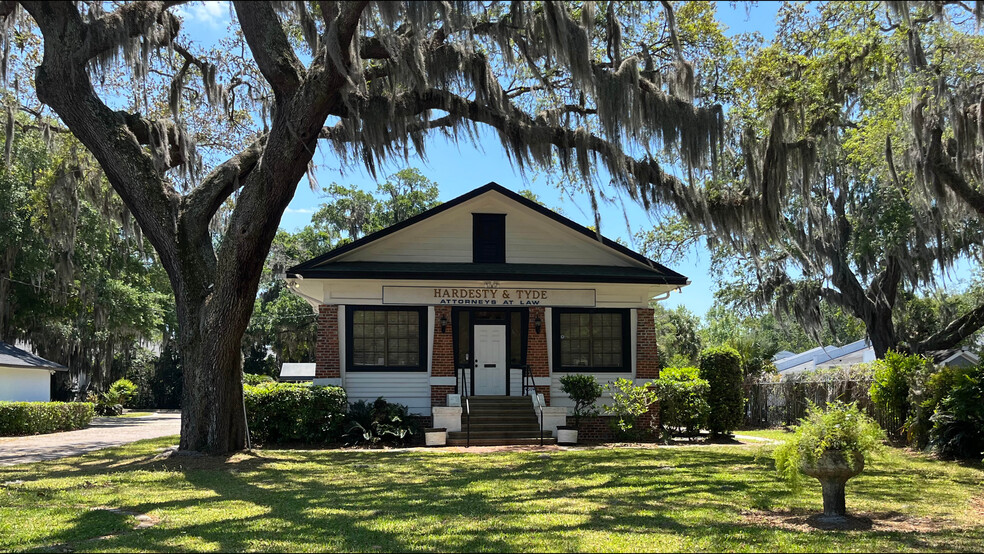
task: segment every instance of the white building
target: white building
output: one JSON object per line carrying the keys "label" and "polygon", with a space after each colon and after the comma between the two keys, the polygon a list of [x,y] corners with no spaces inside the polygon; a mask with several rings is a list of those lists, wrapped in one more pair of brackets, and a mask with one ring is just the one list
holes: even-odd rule
{"label": "white building", "polygon": [[[773,359],[780,376],[791,376],[820,369],[825,369],[839,367],[848,367],[858,364],[874,361],[876,357],[875,352],[868,339],[862,339],[843,346],[819,346],[798,354],[785,351],[777,353]],[[976,365],[980,361],[977,355],[965,348],[925,353],[936,363],[948,366],[959,366]]]}
{"label": "white building", "polygon": [[50,401],[51,389],[51,376],[58,371],[68,371],[66,367],[39,357],[26,351],[0,341],[0,401],[37,402],[45,402]]}

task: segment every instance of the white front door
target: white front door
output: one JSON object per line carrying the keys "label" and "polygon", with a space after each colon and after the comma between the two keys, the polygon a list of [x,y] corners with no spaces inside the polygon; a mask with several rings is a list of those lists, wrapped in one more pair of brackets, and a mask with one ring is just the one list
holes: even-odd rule
{"label": "white front door", "polygon": [[506,377],[507,369],[506,346],[506,325],[474,325],[474,369],[474,395],[506,395]]}

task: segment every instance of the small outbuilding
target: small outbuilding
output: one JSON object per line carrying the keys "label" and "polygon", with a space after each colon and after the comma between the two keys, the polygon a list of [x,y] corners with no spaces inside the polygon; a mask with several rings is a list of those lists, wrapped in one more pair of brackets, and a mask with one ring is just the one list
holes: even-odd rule
{"label": "small outbuilding", "polygon": [[67,367],[40,357],[29,352],[6,343],[0,341],[0,401],[39,402],[46,402],[51,400],[51,379],[54,372],[68,371]]}

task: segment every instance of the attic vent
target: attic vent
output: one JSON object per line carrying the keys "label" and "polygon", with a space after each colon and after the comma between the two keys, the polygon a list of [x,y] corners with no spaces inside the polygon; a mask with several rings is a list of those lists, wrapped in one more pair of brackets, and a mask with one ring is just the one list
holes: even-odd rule
{"label": "attic vent", "polygon": [[505,263],[505,214],[489,214],[473,213],[473,263]]}

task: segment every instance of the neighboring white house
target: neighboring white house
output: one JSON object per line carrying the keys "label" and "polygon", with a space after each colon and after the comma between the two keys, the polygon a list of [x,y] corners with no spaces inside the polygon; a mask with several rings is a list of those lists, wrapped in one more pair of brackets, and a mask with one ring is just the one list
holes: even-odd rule
{"label": "neighboring white house", "polygon": [[50,401],[51,385],[51,377],[54,372],[69,370],[65,366],[55,363],[3,342],[0,342],[0,401],[45,402]]}
{"label": "neighboring white house", "polygon": [[[776,354],[773,359],[780,376],[790,376],[819,369],[839,367],[847,367],[861,363],[874,361],[876,357],[874,349],[866,338],[843,346],[830,345],[817,347],[798,354],[785,351]],[[948,366],[961,366],[976,365],[980,361],[977,355],[965,348],[926,353],[935,363]]]}
{"label": "neighboring white house", "polygon": [[283,363],[279,378],[280,382],[305,382],[314,381],[316,370],[316,363]]}

